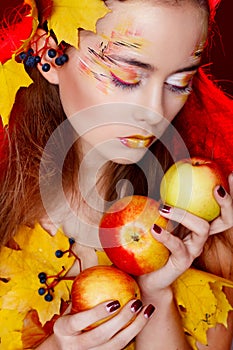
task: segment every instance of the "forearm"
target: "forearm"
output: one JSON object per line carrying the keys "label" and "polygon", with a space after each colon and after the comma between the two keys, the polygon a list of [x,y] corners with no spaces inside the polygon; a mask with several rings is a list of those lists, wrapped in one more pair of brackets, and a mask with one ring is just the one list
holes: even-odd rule
{"label": "forearm", "polygon": [[173,295],[171,289],[166,289],[166,291],[162,292],[161,295],[149,300],[148,298],[144,297],[142,303],[147,304],[151,303],[156,306],[155,315],[151,318],[147,324],[137,337],[136,342],[136,349],[139,350],[159,350],[163,349],[176,350],[190,350],[191,348],[186,341],[180,317],[176,306],[173,299]]}

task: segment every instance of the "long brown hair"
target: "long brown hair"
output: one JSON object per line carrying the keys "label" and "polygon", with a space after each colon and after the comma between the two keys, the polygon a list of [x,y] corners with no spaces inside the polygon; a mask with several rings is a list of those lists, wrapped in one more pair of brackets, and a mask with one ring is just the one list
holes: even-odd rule
{"label": "long brown hair", "polygon": [[[20,225],[32,225],[43,218],[45,212],[40,194],[39,177],[41,158],[47,142],[53,133],[66,118],[60,100],[58,87],[47,82],[36,69],[32,69],[29,73],[34,81],[29,87],[20,89],[17,94],[10,118],[9,126],[5,134],[5,147],[7,147],[7,157],[2,158],[2,170],[0,192],[0,244],[6,244],[14,235]],[[106,200],[116,200],[116,185],[120,179],[126,178],[131,182],[135,194],[148,195],[148,178],[153,179],[153,197],[158,198],[158,185],[161,178],[161,173],[156,175],[155,170],[145,156],[139,164],[125,165],[119,165],[109,162],[106,174],[108,189],[106,193]],[[47,154],[47,165],[51,172],[46,174],[46,178],[40,180],[49,182],[53,185],[48,196],[56,197],[56,173],[60,171],[57,156],[66,150],[66,141],[63,134],[59,139],[54,139],[54,149],[51,154]],[[79,169],[80,159],[77,147],[72,147],[67,155],[63,172],[63,185],[66,190],[76,191],[74,180]],[[160,141],[157,141],[151,150],[155,155],[163,169],[167,168],[171,161],[169,153]],[[67,135],[69,139],[75,136],[71,125]],[[207,10],[207,1],[197,1],[203,7]]]}

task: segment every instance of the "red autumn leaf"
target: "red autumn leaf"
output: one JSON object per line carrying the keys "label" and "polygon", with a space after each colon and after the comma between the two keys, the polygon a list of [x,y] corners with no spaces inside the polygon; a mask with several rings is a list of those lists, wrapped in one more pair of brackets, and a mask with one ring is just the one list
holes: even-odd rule
{"label": "red autumn leaf", "polygon": [[35,6],[33,2],[29,0],[21,1],[12,0],[9,2],[5,2],[0,5],[1,16],[0,19],[0,62],[3,64],[12,57],[12,56],[18,49],[22,47],[24,41],[26,41],[30,36],[32,32],[33,28],[33,10]]}
{"label": "red autumn leaf", "polygon": [[53,0],[38,0],[37,2],[37,6],[41,23],[45,22],[51,15],[53,6]]}

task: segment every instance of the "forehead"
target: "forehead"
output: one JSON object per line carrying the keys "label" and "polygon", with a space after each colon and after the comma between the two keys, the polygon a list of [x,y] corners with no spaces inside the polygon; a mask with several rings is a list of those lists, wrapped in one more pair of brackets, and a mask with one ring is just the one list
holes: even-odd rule
{"label": "forehead", "polygon": [[174,59],[179,56],[179,60],[183,61],[187,61],[197,46],[204,42],[207,24],[207,19],[204,15],[204,12],[197,7],[188,2],[182,5],[177,6],[154,4],[150,1],[149,2],[127,1],[125,2],[113,1],[111,7],[112,12],[98,22],[97,27],[97,32],[98,38],[107,44],[111,44],[112,50],[118,51],[124,51],[124,55],[147,55],[153,60],[155,55],[162,58],[173,55]]}

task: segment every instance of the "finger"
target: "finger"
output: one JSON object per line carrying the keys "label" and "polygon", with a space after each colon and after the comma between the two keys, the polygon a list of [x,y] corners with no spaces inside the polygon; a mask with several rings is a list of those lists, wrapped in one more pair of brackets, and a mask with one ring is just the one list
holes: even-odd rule
{"label": "finger", "polygon": [[[142,310],[132,322],[126,327],[115,335],[108,343],[103,346],[101,346],[101,350],[120,350],[124,348],[125,348],[130,341],[135,338],[138,334],[145,326],[149,320],[149,319],[155,315],[156,315],[155,311],[155,307],[151,304],[145,306]],[[98,348],[92,348],[92,350],[100,350],[99,346]]]}
{"label": "finger", "polygon": [[231,172],[228,177],[228,180],[230,192],[231,197],[233,198],[233,172]]}
{"label": "finger", "polygon": [[153,224],[155,225],[151,228],[151,232],[155,239],[160,242],[165,246],[168,248],[172,255],[173,254],[178,254],[184,256],[182,255],[186,253],[186,248],[183,242],[179,237],[175,236],[168,231],[163,229],[159,226],[157,224]]}
{"label": "finger", "polygon": [[76,314],[70,315],[65,315],[61,317],[55,322],[54,329],[54,333],[60,336],[67,336],[76,335],[81,332],[89,326],[100,320],[105,318],[113,314],[118,311],[120,307],[120,303],[116,300],[110,301],[100,304],[89,310],[80,312]]}
{"label": "finger", "polygon": [[116,334],[123,328],[133,320],[142,307],[142,302],[138,299],[136,300],[132,300],[123,307],[119,313],[109,320],[103,323],[94,329],[81,335],[83,344],[88,341],[89,346],[92,347],[96,346],[96,344],[102,344],[106,343]]}
{"label": "finger", "polygon": [[189,234],[183,241],[179,237],[175,236],[167,231],[160,228],[160,233],[154,231],[154,227],[151,231],[154,237],[160,242],[164,245],[170,250],[171,254],[168,261],[172,266],[172,270],[176,270],[178,274],[179,274],[186,270],[192,263],[195,258],[201,254],[203,248],[203,244],[197,243],[192,242],[196,240],[192,238],[193,234]]}
{"label": "finger", "polygon": [[229,208],[232,204],[232,199],[231,195],[226,192],[225,188],[224,188],[220,185],[221,186],[216,186],[214,190],[214,195],[218,203],[221,207],[221,210],[225,210],[228,209],[229,211]]}
{"label": "finger", "polygon": [[[190,255],[184,243],[180,238],[173,235],[167,231],[162,229],[158,230],[155,226],[151,231],[152,235],[160,242],[169,249],[171,253],[166,264],[159,269],[146,275],[147,280],[152,285],[156,286],[156,281],[160,281],[158,287],[162,289],[165,288],[175,281],[181,274],[191,266],[193,259]],[[139,279],[143,278],[145,276],[140,276]]]}
{"label": "finger", "polygon": [[[221,215],[211,223],[210,230],[210,234],[212,235],[226,230],[232,227],[233,225],[233,203],[231,195],[227,193],[225,189],[221,186],[217,186],[214,190],[214,195],[221,208]],[[229,186],[231,191],[232,191],[233,183],[233,176],[232,173],[229,177]]]}
{"label": "finger", "polygon": [[205,220],[190,213],[182,209],[178,208],[172,207],[165,205],[164,207],[160,207],[159,211],[162,216],[166,217],[166,218],[177,222],[180,223],[194,233],[195,237],[196,237],[196,241],[200,240],[200,244],[201,243],[207,239],[208,235],[209,227],[209,223]]}
{"label": "finger", "polygon": [[[170,284],[179,276],[186,270],[190,267],[194,259],[202,253],[203,247],[208,236],[208,234],[203,234],[203,236],[207,238],[203,239],[203,237],[199,240],[199,236],[193,232],[187,236],[182,240],[178,237],[161,228],[155,227],[151,230],[153,235],[157,240],[163,244],[170,250],[171,254],[169,257],[168,262],[159,270],[155,272],[161,274],[161,281],[163,281],[163,276],[166,276],[166,282],[164,279],[165,287]],[[158,274],[156,278],[160,278]]]}

